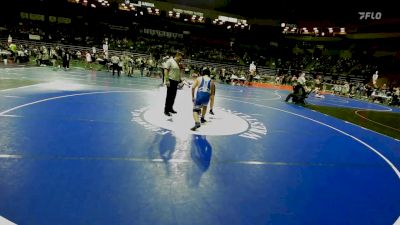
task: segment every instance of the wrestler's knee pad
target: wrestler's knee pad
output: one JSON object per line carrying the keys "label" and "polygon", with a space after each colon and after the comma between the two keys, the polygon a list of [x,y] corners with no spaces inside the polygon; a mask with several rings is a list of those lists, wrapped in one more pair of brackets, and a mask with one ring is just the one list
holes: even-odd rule
{"label": "wrestler's knee pad", "polygon": [[201,109],[199,108],[195,108],[194,107],[193,112],[200,114],[201,113]]}

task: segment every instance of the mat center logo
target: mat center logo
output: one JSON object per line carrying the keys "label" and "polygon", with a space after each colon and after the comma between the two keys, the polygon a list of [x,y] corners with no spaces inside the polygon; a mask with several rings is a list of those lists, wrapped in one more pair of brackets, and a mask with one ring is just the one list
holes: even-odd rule
{"label": "mat center logo", "polygon": [[215,115],[206,114],[206,118],[207,122],[202,124],[200,128],[194,132],[189,129],[194,125],[191,108],[183,109],[178,109],[178,114],[175,114],[171,117],[164,116],[162,108],[152,107],[144,107],[139,109],[132,111],[132,122],[142,125],[144,128],[152,131],[158,134],[163,135],[167,134],[171,132],[185,133],[214,136],[233,135],[237,135],[243,138],[257,140],[263,138],[267,133],[267,129],[265,125],[256,118],[255,119],[256,114],[251,114],[251,115],[219,107],[214,108]]}

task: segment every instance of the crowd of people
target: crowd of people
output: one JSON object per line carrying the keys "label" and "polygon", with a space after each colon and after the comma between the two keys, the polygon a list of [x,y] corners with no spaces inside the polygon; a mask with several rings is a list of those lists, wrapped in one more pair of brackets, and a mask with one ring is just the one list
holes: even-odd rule
{"label": "crowd of people", "polygon": [[[93,47],[93,50],[67,49],[56,43],[50,46],[38,45],[29,46],[3,42],[0,46],[3,59],[11,56],[17,62],[26,62],[33,58],[38,65],[44,65],[67,68],[68,70],[71,59],[85,61],[87,68],[92,68],[94,64],[98,64],[118,75],[124,74],[131,78],[134,70],[139,70],[141,76],[156,76],[161,77],[163,73],[162,65],[164,59],[169,58],[176,49],[183,49],[186,59],[192,59],[225,63],[241,62],[249,64],[245,54],[242,58],[232,50],[224,52],[222,49],[186,47],[180,43],[170,44],[166,42],[159,42],[154,38],[141,37],[135,40],[107,38],[103,39],[102,44],[107,43],[107,48],[113,49],[128,50],[118,55],[109,55],[107,51]],[[367,81],[378,66],[370,64],[363,64],[361,60],[354,58],[324,55],[317,57],[307,54],[293,54],[292,57],[275,58],[274,62],[275,74],[268,74],[269,76],[273,75],[275,84],[290,85],[297,81],[298,75],[303,71],[309,71],[313,80],[318,74],[325,85],[324,90],[350,97],[356,97],[369,99],[376,101],[398,104],[395,99],[397,87],[390,84],[384,88],[370,87],[369,84],[353,82],[349,80],[343,81],[332,79],[328,80],[324,79],[325,75],[330,75],[336,72],[346,74],[357,72],[365,75]],[[216,78],[221,82],[237,85],[246,85],[250,82],[260,80],[260,76],[266,76],[267,74],[253,73],[243,67],[216,67],[210,66],[210,76]],[[186,63],[184,70],[186,75],[198,73],[202,67],[194,63]],[[136,56],[131,53],[143,49],[146,56]],[[257,66],[265,64],[256,61]]]}
{"label": "crowd of people", "polygon": [[[140,76],[152,76],[161,77],[164,71],[163,63],[171,56],[165,56],[157,61],[153,56],[146,57],[135,57],[132,55],[126,54],[118,56],[116,55],[111,56],[110,60],[106,60],[103,53],[97,54],[82,51],[71,52],[67,49],[63,49],[59,47],[49,48],[49,49],[44,46],[35,46],[31,48],[21,46],[16,50],[15,58],[21,62],[29,60],[29,56],[36,60],[37,65],[45,65],[57,67],[69,68],[69,63],[71,59],[86,61],[88,69],[94,63],[102,64],[104,68],[110,70],[114,74],[116,70],[119,77],[121,73],[129,77],[133,76],[133,71],[136,70],[140,71]],[[320,91],[330,92],[339,95],[352,98],[357,98],[386,104],[399,106],[399,87],[383,85],[379,86],[369,83],[356,83],[345,81],[336,81],[324,82],[322,75],[313,76],[302,73],[300,77],[298,74],[290,75],[276,75],[274,82],[278,85],[292,85],[294,92],[289,96],[297,103],[304,103],[306,98],[309,93],[313,92],[319,96]],[[252,80],[258,76],[254,65],[253,70],[237,69],[230,69],[210,67],[210,77],[224,83],[235,85],[248,85]],[[185,65],[184,71],[186,75],[199,74],[202,68],[197,65]],[[167,109],[166,114],[171,113]],[[318,91],[315,91],[317,85]],[[322,86],[318,86],[321,82]],[[23,60],[21,58],[28,58]]]}
{"label": "crowd of people", "polygon": [[[324,74],[328,73],[347,74],[364,74],[368,75],[371,71],[376,70],[377,64],[374,65],[356,56],[350,57],[343,57],[339,55],[322,55],[308,52],[303,49],[298,53],[288,52],[270,55],[265,57],[264,50],[258,50],[248,51],[238,43],[228,46],[219,45],[211,46],[204,44],[193,43],[185,38],[181,40],[170,38],[159,38],[154,36],[142,34],[133,36],[135,38],[128,38],[128,36],[105,29],[104,34],[99,31],[104,29],[96,29],[96,33],[91,33],[83,27],[77,27],[72,31],[64,26],[54,26],[45,30],[37,23],[30,21],[26,21],[15,27],[10,27],[8,32],[17,38],[28,38],[27,34],[32,34],[40,36],[43,41],[59,44],[87,45],[101,47],[104,37],[108,39],[110,49],[125,51],[125,50],[145,54],[159,55],[179,49],[185,52],[187,59],[246,65],[255,60],[259,66],[263,66],[275,68],[289,68],[293,70],[309,70]],[[300,47],[296,46],[285,46],[296,50]]]}

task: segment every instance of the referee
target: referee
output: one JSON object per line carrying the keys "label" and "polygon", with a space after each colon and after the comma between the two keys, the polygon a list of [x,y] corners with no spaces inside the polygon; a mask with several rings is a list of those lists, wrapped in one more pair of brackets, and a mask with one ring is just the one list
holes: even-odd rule
{"label": "referee", "polygon": [[182,52],[178,51],[174,57],[169,58],[166,62],[164,72],[164,80],[165,84],[167,87],[167,92],[164,113],[167,116],[171,116],[170,112],[174,114],[177,113],[173,108],[176,96],[178,85],[181,81],[181,75],[180,71],[179,62],[182,60],[183,54]]}

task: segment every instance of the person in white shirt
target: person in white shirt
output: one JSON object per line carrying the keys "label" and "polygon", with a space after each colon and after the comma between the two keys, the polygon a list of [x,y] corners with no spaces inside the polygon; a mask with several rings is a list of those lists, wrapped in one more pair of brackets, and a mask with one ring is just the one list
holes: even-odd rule
{"label": "person in white shirt", "polygon": [[305,77],[305,73],[303,71],[303,74],[302,72],[297,80],[298,84],[302,85],[303,86],[304,86],[306,81]]}
{"label": "person in white shirt", "polygon": [[111,57],[112,69],[113,77],[115,74],[115,70],[117,70],[118,77],[120,76],[120,72],[121,68],[119,64],[120,62],[120,60],[118,56],[115,55]]}
{"label": "person in white shirt", "polygon": [[87,67],[89,67],[91,70],[92,66],[91,68],[92,57],[90,53],[91,52],[87,52],[86,55],[86,57]]}
{"label": "person in white shirt", "polygon": [[350,89],[350,86],[348,82],[345,82],[342,87],[341,92],[341,94],[347,97],[349,93]]}
{"label": "person in white shirt", "polygon": [[321,93],[321,92],[323,88],[323,84],[321,82],[321,77],[319,76],[318,75],[314,81],[314,88],[313,92],[315,93],[315,97],[318,98],[325,98]]}
{"label": "person in white shirt", "polygon": [[127,71],[128,77],[132,77],[133,73],[133,69],[134,63],[133,59],[129,56],[127,56],[126,59],[127,63],[126,61],[127,65]]}
{"label": "person in white shirt", "polygon": [[106,57],[107,59],[108,57],[108,45],[107,40],[103,45],[103,50],[104,54]]}
{"label": "person in white shirt", "polygon": [[252,61],[251,65],[250,63],[249,72],[250,72],[249,77],[249,83],[250,83],[252,82],[254,77],[256,74],[256,64],[255,66],[254,61]]}
{"label": "person in white shirt", "polygon": [[374,75],[373,73],[372,80],[374,88],[377,88],[377,83],[378,75],[378,71],[376,71]]}
{"label": "person in white shirt", "polygon": [[219,79],[224,82],[226,82],[226,76],[225,78],[226,73],[225,75],[226,71],[226,70],[227,69],[223,68],[222,67]]}

